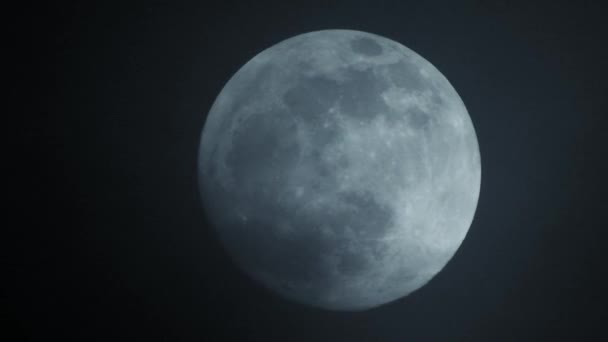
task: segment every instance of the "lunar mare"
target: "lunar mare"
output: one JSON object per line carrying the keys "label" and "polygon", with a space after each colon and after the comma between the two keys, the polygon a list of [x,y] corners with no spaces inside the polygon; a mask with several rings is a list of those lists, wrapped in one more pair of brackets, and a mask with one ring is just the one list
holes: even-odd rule
{"label": "lunar mare", "polygon": [[222,242],[237,264],[254,279],[283,296],[301,303],[332,310],[364,310],[398,299],[420,288],[442,269],[458,249],[472,222],[479,195],[481,171],[479,150],[474,128],[463,102],[445,77],[425,59],[401,44],[373,34],[348,30],[324,30],[299,35],[281,42],[261,52],[243,66],[227,83],[212,106],[204,126],[199,153],[199,183],[205,209]]}

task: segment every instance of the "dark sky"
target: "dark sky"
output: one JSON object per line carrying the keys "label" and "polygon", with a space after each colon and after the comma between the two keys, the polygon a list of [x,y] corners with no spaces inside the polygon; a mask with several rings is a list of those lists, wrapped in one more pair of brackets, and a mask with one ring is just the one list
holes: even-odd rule
{"label": "dark sky", "polygon": [[[274,2],[192,2],[128,1],[112,6],[105,1],[56,3],[13,13],[21,24],[8,33],[25,36],[19,40],[28,54],[15,68],[26,70],[12,92],[24,92],[27,124],[6,128],[19,136],[8,146],[19,157],[15,169],[18,177],[7,181],[19,191],[12,197],[19,220],[9,226],[12,234],[1,258],[9,273],[2,294],[5,321],[19,337],[13,341],[420,341],[512,341],[601,340],[607,312],[603,294],[608,258],[603,244],[607,235],[606,160],[608,29],[600,2],[551,2],[425,1],[331,1],[298,5],[286,0]],[[429,60],[448,78],[465,103],[477,130],[482,160],[482,185],[477,214],[465,241],[448,266],[425,287],[406,298],[364,313],[343,313],[318,310],[285,301],[252,282],[234,266],[208,226],[197,191],[196,162],[200,134],[209,108],[229,77],[252,56],[271,45],[299,33],[330,28],[354,29],[375,33],[400,42]]]}

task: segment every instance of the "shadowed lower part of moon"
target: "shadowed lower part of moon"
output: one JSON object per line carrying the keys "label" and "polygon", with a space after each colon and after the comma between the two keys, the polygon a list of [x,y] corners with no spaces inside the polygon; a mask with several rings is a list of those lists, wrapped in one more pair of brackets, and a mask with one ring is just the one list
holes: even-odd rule
{"label": "shadowed lower part of moon", "polygon": [[373,34],[348,30],[325,30],[300,35],[281,42],[263,51],[248,62],[228,81],[211,108],[202,135],[199,159],[199,182],[205,209],[222,242],[237,264],[255,280],[284,297],[309,305],[334,310],[364,310],[401,298],[423,286],[447,264],[462,242],[472,221],[478,200],[481,174],[479,150],[473,125],[462,101],[445,77],[426,60],[401,44]]}

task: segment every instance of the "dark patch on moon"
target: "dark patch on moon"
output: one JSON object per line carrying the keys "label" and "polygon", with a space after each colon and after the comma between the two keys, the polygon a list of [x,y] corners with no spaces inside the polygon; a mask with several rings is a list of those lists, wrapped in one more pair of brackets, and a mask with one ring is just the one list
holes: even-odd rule
{"label": "dark patch on moon", "polygon": [[337,269],[341,274],[349,276],[355,276],[363,271],[367,269],[369,262],[365,257],[359,253],[348,252],[340,258],[337,265]]}
{"label": "dark patch on moon", "polygon": [[347,227],[353,230],[357,237],[363,239],[374,239],[379,238],[385,235],[387,229],[390,225],[393,215],[392,209],[377,202],[372,193],[366,192],[347,191],[339,194],[339,199],[348,206],[340,222],[336,222],[337,225]]}
{"label": "dark patch on moon", "polygon": [[401,88],[414,90],[417,91],[423,91],[429,88],[429,82],[421,76],[418,66],[410,61],[405,61],[401,60],[395,63],[379,66],[385,71],[384,73],[390,82],[396,86]]}
{"label": "dark patch on moon", "polygon": [[386,90],[388,85],[377,77],[372,69],[368,69],[362,71],[352,68],[345,73],[348,80],[339,86],[342,95],[339,102],[343,114],[363,123],[368,123],[373,120],[376,116],[387,114],[390,110],[379,94]]}
{"label": "dark patch on moon", "polygon": [[231,245],[239,263],[246,267],[255,275],[270,274],[277,280],[282,281],[303,282],[310,282],[327,276],[327,271],[321,267],[321,251],[323,243],[318,235],[310,233],[310,229],[306,229],[297,223],[293,234],[290,238],[274,233],[278,219],[283,219],[285,214],[274,207],[265,207],[266,213],[256,213],[254,217],[248,218],[247,222],[234,222],[231,227],[226,227],[220,234],[224,241]]}
{"label": "dark patch on moon", "polygon": [[406,115],[408,122],[411,126],[417,129],[422,129],[427,127],[430,121],[430,114],[418,108],[409,108],[406,113]]}
{"label": "dark patch on moon", "polygon": [[283,96],[283,102],[287,107],[285,111],[297,119],[302,128],[309,139],[314,142],[315,149],[312,153],[317,153],[336,140],[339,136],[339,128],[337,124],[335,114],[331,113],[330,109],[337,104],[341,94],[340,85],[334,80],[325,77],[317,76],[315,77],[305,77],[294,86],[288,89]]}
{"label": "dark patch on moon", "polygon": [[365,37],[355,39],[350,43],[351,47],[354,52],[368,56],[377,56],[382,54],[383,50],[382,46],[378,42],[373,39]]}
{"label": "dark patch on moon", "polygon": [[[248,216],[246,221],[241,221],[236,218],[229,224],[224,223],[223,228],[220,232],[223,241],[231,246],[238,262],[255,275],[270,274],[279,284],[304,282],[313,284],[328,281],[333,271],[328,264],[323,261],[324,256],[334,255],[338,259],[337,271],[345,275],[354,276],[361,274],[368,269],[369,260],[350,247],[353,243],[363,246],[381,245],[374,240],[385,235],[393,216],[392,211],[378,204],[370,193],[345,192],[340,197],[347,207],[324,207],[302,211],[296,210],[299,202],[274,203],[266,201],[244,202],[242,197],[233,202],[236,208],[248,207]],[[286,233],[281,233],[278,226],[283,222],[289,222],[293,229]],[[323,225],[333,232],[331,236],[321,235],[317,229]],[[355,237],[346,239],[346,229],[351,230]],[[319,297],[323,292],[321,287],[318,292]]]}
{"label": "dark patch on moon", "polygon": [[289,107],[290,113],[313,125],[320,126],[328,111],[338,98],[341,92],[341,87],[337,82],[329,78],[320,76],[302,78],[295,86],[287,90],[283,96],[284,103]]}
{"label": "dark patch on moon", "polygon": [[223,101],[229,105],[223,110],[224,116],[220,118],[223,124],[220,128],[221,132],[227,130],[227,126],[233,118],[241,116],[244,107],[253,102],[258,98],[264,96],[265,90],[258,85],[273,77],[276,72],[271,63],[265,63],[260,66],[252,70],[245,65],[227,83],[220,96],[225,96],[229,98],[229,101]]}
{"label": "dark patch on moon", "polygon": [[265,113],[257,113],[250,116],[234,129],[231,141],[232,145],[225,157],[225,163],[231,172],[232,176],[240,190],[245,192],[254,191],[260,187],[280,186],[286,182],[289,168],[297,164],[301,150],[299,143],[295,138],[297,127],[292,117],[280,111]]}
{"label": "dark patch on moon", "polygon": [[215,179],[215,178],[217,174],[218,165],[216,160],[214,159],[217,157],[217,153],[219,146],[216,144],[212,149],[208,159],[206,160],[210,161],[204,165],[204,166],[207,171],[207,177],[209,177]]}

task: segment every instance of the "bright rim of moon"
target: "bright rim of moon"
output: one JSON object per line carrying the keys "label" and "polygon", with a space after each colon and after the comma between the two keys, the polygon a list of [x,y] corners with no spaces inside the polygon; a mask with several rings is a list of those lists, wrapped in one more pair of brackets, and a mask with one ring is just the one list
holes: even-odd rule
{"label": "bright rim of moon", "polygon": [[223,244],[236,263],[255,280],[283,296],[301,303],[332,310],[365,310],[403,297],[423,286],[446,265],[461,244],[472,222],[479,197],[481,174],[480,155],[474,127],[462,101],[447,79],[425,59],[401,44],[374,34],[349,30],[322,30],[299,35],[278,43],[255,56],[230,79],[214,102],[204,127],[199,154],[199,183],[205,209]]}

